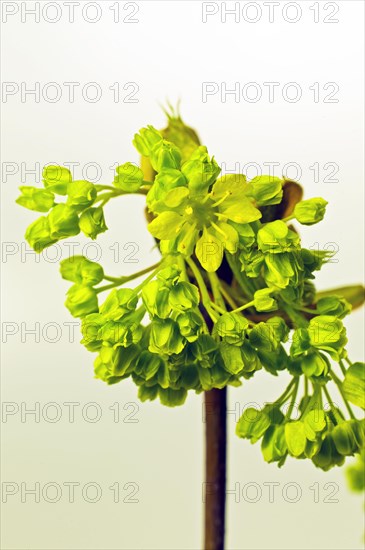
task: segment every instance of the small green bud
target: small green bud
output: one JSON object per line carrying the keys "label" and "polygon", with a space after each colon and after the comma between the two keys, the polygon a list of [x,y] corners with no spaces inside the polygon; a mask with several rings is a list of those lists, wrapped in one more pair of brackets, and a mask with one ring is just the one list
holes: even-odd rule
{"label": "small green bud", "polygon": [[300,363],[302,371],[307,377],[311,377],[326,376],[329,371],[330,365],[326,357],[322,354],[316,351],[310,352],[303,356]]}
{"label": "small green bud", "polygon": [[67,201],[67,205],[72,207],[79,211],[84,209],[92,205],[96,198],[97,192],[95,186],[91,183],[85,180],[80,180],[76,181],[73,181],[68,184],[67,191],[68,197]]}
{"label": "small green bud", "polygon": [[337,450],[341,455],[347,456],[351,456],[357,449],[356,443],[352,429],[351,423],[345,421],[335,426],[331,433],[333,438],[334,443]]}
{"label": "small green bud", "polygon": [[228,343],[227,341],[222,341],[219,348],[223,361],[223,365],[225,370],[231,374],[237,375],[243,371],[245,367],[243,356],[241,348],[237,345],[233,345]]}
{"label": "small green bud", "polygon": [[179,326],[180,332],[190,343],[197,340],[199,335],[202,333],[203,323],[201,316],[199,313],[192,311],[187,312],[179,314],[176,319]]}
{"label": "small green bud", "polygon": [[209,156],[206,146],[199,146],[192,154],[189,160],[182,165],[181,170],[188,181],[188,185],[191,190],[198,193],[206,192],[211,184],[215,181],[221,171],[219,166],[213,156],[212,160]]}
{"label": "small green bud", "polygon": [[138,191],[141,186],[142,186],[144,178],[142,170],[134,164],[128,162],[121,165],[116,168],[117,175],[114,179],[114,185],[118,188],[122,189],[123,191],[132,193]]}
{"label": "small green bud", "polygon": [[265,206],[278,204],[281,202],[283,195],[283,180],[277,177],[264,175],[262,176],[258,176],[252,179],[247,185],[246,194],[254,199],[258,206]]}
{"label": "small green bud", "polygon": [[118,289],[114,289],[110,292],[105,301],[100,307],[100,312],[106,320],[111,320],[116,321],[120,319],[125,315],[135,311],[138,301],[138,297],[132,289],[126,288]]}
{"label": "small green bud", "polygon": [[290,230],[284,222],[280,220],[275,220],[277,221],[267,223],[258,231],[257,240],[259,249],[264,253],[269,252],[275,254],[300,249],[300,238],[296,233]]}
{"label": "small green bud", "polygon": [[178,324],[174,320],[170,319],[161,320],[157,319],[152,322],[151,327],[150,340],[148,349],[153,353],[165,355],[178,354],[183,350],[185,344],[183,338],[180,333]]}
{"label": "small green bud", "polygon": [[252,408],[247,408],[243,413],[236,426],[236,436],[249,439],[253,443],[257,442],[264,434],[269,427],[271,423],[269,417],[264,410],[260,411],[256,409]]}
{"label": "small green bud", "polygon": [[60,271],[62,278],[80,284],[91,286],[96,285],[102,281],[104,277],[104,274],[102,266],[95,262],[89,260],[83,256],[76,255],[61,261],[60,264]]}
{"label": "small green bud", "polygon": [[302,277],[302,267],[300,259],[295,252],[290,252],[286,253],[265,253],[264,262],[264,278],[267,285],[275,288],[286,289],[289,284],[294,285],[298,285]]}
{"label": "small green bud", "polygon": [[194,285],[190,283],[184,281],[176,284],[171,290],[169,296],[169,302],[172,309],[180,312],[184,312],[195,308],[199,303],[200,299],[199,292],[198,288]]}
{"label": "small green bud", "polygon": [[132,345],[126,348],[107,346],[109,345],[103,345],[95,362],[95,377],[101,379],[109,384],[113,384],[127,377],[133,370],[137,359],[140,353],[139,347],[135,345]]}
{"label": "small green bud", "polygon": [[145,128],[142,128],[139,132],[139,134],[135,134],[134,138],[133,143],[138,152],[142,155],[148,157],[150,156],[152,150],[163,141],[162,135],[152,126],[150,125]]}
{"label": "small green bud", "polygon": [[22,194],[17,200],[16,198],[16,203],[22,206],[31,210],[42,212],[48,212],[54,205],[54,194],[51,192],[46,190],[33,187],[23,186],[19,188]]}
{"label": "small green bud", "polygon": [[266,288],[258,290],[254,293],[254,305],[255,309],[259,312],[268,312],[273,311],[278,309],[278,305],[275,299],[270,295],[276,290],[273,288]]}
{"label": "small green bud", "polygon": [[159,172],[165,169],[175,169],[179,170],[181,163],[181,152],[176,146],[169,142],[163,140],[163,142],[159,144],[151,151],[150,158],[151,164],[155,171]]}
{"label": "small green bud", "polygon": [[183,173],[179,170],[169,168],[165,168],[157,174],[155,178],[153,188],[155,185],[165,192],[176,188],[181,186],[186,187],[187,181]]}
{"label": "small green bud", "polygon": [[180,277],[181,271],[174,265],[170,265],[160,270],[157,274],[157,278],[158,280],[163,282],[166,287],[170,288],[175,284],[177,283]]}
{"label": "small green bud", "polygon": [[82,213],[80,217],[79,224],[80,228],[85,235],[90,238],[94,240],[100,234],[104,232],[108,229],[105,222],[104,215],[102,207],[95,207],[89,208]]}
{"label": "small green bud", "polygon": [[49,221],[47,217],[42,216],[29,225],[27,229],[25,234],[25,238],[29,244],[37,253],[57,242],[57,238],[51,238],[51,231]]}
{"label": "small green bud", "polygon": [[293,215],[301,224],[307,225],[311,225],[317,223],[322,220],[325,214],[326,206],[329,203],[322,198],[318,197],[299,202],[296,204]]}
{"label": "small green bud", "polygon": [[159,317],[164,319],[170,316],[171,310],[171,306],[169,302],[169,297],[170,291],[160,280],[154,280],[145,285],[142,291],[142,299],[145,306],[150,315]]}
{"label": "small green bud", "polygon": [[242,345],[245,340],[246,334],[247,329],[249,325],[247,319],[238,313],[225,313],[220,316],[214,327],[214,332],[220,336],[226,343],[238,346]]}
{"label": "small green bud", "polygon": [[71,314],[75,317],[82,317],[89,314],[94,313],[98,311],[98,300],[97,295],[95,291],[92,287],[85,285],[80,285],[76,284],[71,286],[67,293],[67,297],[65,305],[69,310]]}
{"label": "small green bud", "polygon": [[43,183],[45,188],[50,192],[61,195],[67,195],[68,184],[72,181],[72,176],[70,170],[64,167],[51,165],[53,166],[45,166],[43,170]]}
{"label": "small green bud", "polygon": [[320,349],[329,353],[332,358],[337,361],[343,357],[344,351],[344,347],[347,343],[346,330],[340,320],[333,316],[327,315],[319,315],[309,321],[308,332],[310,338],[310,342],[313,347]]}
{"label": "small green bud", "polygon": [[333,440],[332,433],[328,433],[325,437],[322,442],[321,447],[317,454],[313,456],[312,460],[315,465],[320,468],[326,471],[330,470],[335,465],[339,466],[343,465],[345,460],[344,456],[340,454],[337,450]]}
{"label": "small green bud", "polygon": [[77,214],[70,208],[64,204],[58,204],[51,210],[48,216],[49,224],[51,233],[51,237],[56,240],[68,237],[77,235],[80,231],[79,226],[79,220]]}
{"label": "small green bud", "polygon": [[318,312],[322,315],[331,315],[337,317],[341,319],[351,312],[352,306],[346,299],[335,296],[326,296],[319,299],[316,305]]}

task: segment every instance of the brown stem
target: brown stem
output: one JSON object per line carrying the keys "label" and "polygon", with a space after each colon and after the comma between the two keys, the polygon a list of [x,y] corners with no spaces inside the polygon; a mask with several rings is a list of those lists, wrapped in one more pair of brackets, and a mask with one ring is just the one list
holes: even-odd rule
{"label": "brown stem", "polygon": [[227,388],[222,389],[215,389],[205,392],[205,403],[206,443],[206,474],[203,492],[203,498],[205,505],[205,535],[204,550],[224,550],[225,520],[226,486],[226,459],[227,433],[226,420]]}

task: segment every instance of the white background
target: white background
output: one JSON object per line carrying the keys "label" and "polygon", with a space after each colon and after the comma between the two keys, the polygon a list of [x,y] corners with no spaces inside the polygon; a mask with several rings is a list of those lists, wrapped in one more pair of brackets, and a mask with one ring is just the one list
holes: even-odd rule
{"label": "white background", "polygon": [[[165,122],[159,104],[182,99],[181,111],[186,122],[196,128],[211,153],[229,169],[255,163],[276,162],[279,176],[287,163],[299,164],[306,197],[323,196],[330,202],[324,223],[301,230],[305,246],[337,247],[336,261],[325,267],[318,277],[319,289],[361,282],[363,275],[363,105],[363,2],[357,1],[279,3],[270,22],[268,6],[261,2],[237,2],[239,13],[222,21],[223,3],[209,3],[219,11],[202,22],[202,2],[137,1],[136,23],[123,21],[135,8],[119,2],[119,22],[114,22],[117,2],[99,2],[83,11],[88,2],[80,1],[71,24],[66,2],[40,2],[40,22],[25,10],[34,9],[35,2],[2,2],[2,81],[16,93],[2,96],[3,128],[2,162],[3,326],[17,333],[3,337],[2,400],[20,408],[2,424],[2,481],[18,484],[20,490],[3,505],[2,545],[4,549],[199,549],[202,529],[203,431],[201,397],[190,395],[185,406],[171,411],[158,403],[138,404],[134,385],[127,381],[110,388],[93,378],[92,355],[79,345],[78,329],[71,343],[66,323],[73,320],[62,304],[68,284],[60,278],[55,258],[60,251],[66,258],[69,250],[62,244],[36,262],[34,254],[21,254],[24,230],[37,214],[16,206],[17,186],[34,184],[40,175],[25,174],[37,164],[76,162],[75,179],[81,179],[86,163],[98,163],[102,172],[100,183],[112,182],[112,164],[139,160],[131,144],[133,134],[147,122],[161,128]],[[307,461],[288,460],[283,469],[264,463],[259,448],[235,437],[234,430],[239,411],[249,402],[262,403],[276,398],[285,385],[285,375],[276,379],[262,371],[240,389],[230,389],[228,489],[240,492],[228,495],[227,549],[362,549],[362,499],[348,492],[342,468],[323,473]],[[98,238],[104,269],[114,275],[131,273],[155,262],[158,256],[144,222],[142,197],[132,197],[110,203],[105,212],[110,230]],[[355,312],[346,322],[350,341],[348,348],[353,361],[363,356],[363,313]],[[52,490],[36,504],[31,494],[21,501],[21,482],[30,488],[35,484],[57,483],[63,491],[59,503],[46,502],[56,495]],[[41,409],[48,403],[57,403],[63,417],[57,422],[48,421],[57,409],[44,407],[38,423],[31,414],[22,422],[20,409],[34,407],[37,401]],[[122,501],[133,489],[123,488],[128,481],[138,485],[137,503],[114,502],[110,485],[120,482]],[[87,482],[96,482],[103,492],[99,501],[93,504],[82,499],[81,490]],[[95,424],[82,417],[81,408],[91,402],[97,403],[103,417]],[[96,82],[102,95],[98,102],[90,102],[81,92],[89,82]],[[215,83],[217,93],[202,100],[203,82]],[[128,243],[137,243],[136,263],[127,263]],[[132,104],[124,101],[133,87],[122,88],[132,81],[139,87]],[[65,82],[77,82],[74,103],[70,102]],[[80,403],[71,424],[65,402]],[[54,91],[46,86],[55,81],[62,94],[59,101],[51,102]],[[39,101],[23,92],[37,84],[41,87]],[[65,482],[76,482],[74,503],[70,503]],[[233,89],[238,82],[240,97],[221,95],[222,88]],[[24,331],[40,323],[40,342]],[[120,84],[120,101],[116,102],[110,86]],[[269,498],[269,482],[278,482],[272,503]],[[293,81],[302,96],[293,102],[294,87],[284,87]],[[269,82],[277,83],[273,100],[269,101]],[[120,422],[114,422],[115,403],[120,403]],[[76,253],[88,241],[75,237]],[[297,483],[302,494],[295,503],[295,488],[287,483]],[[123,422],[134,409],[137,423]],[[315,181],[313,164],[320,166],[319,181]],[[114,258],[115,243],[119,243],[120,258]],[[332,168],[334,162],[339,169],[328,182]],[[313,83],[318,83],[319,97],[314,97]],[[256,88],[263,96],[252,103]],[[313,488],[319,488],[319,503]],[[89,248],[90,258],[98,250]]]}

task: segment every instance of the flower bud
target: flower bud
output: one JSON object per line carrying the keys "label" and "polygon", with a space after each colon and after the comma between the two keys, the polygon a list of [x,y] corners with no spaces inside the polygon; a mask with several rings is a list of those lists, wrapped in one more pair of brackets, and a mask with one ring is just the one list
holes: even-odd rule
{"label": "flower bud", "polygon": [[75,236],[80,232],[79,225],[79,220],[77,214],[70,208],[64,204],[58,204],[51,210],[48,216],[49,224],[51,233],[51,237],[56,240],[71,236]]}
{"label": "flower bud", "polygon": [[357,450],[357,447],[351,423],[350,421],[345,421],[335,426],[331,433],[333,438],[334,443],[337,450],[341,455],[347,456],[351,456]]}
{"label": "flower bud", "polygon": [[191,190],[199,193],[207,191],[212,183],[216,180],[221,170],[214,157],[211,159],[208,154],[207,148],[204,146],[199,146],[193,153],[188,161],[183,164],[181,170],[188,181],[188,185]]}
{"label": "flower bud", "polygon": [[269,417],[264,410],[260,411],[256,409],[252,408],[247,408],[243,413],[236,426],[236,436],[249,439],[253,443],[257,442],[264,434],[269,427],[271,423]]}
{"label": "flower bud", "polygon": [[89,208],[82,213],[80,217],[79,224],[80,228],[85,235],[93,240],[96,239],[97,235],[103,233],[108,229],[105,222],[104,215],[102,207]]}
{"label": "flower bud", "polygon": [[117,175],[114,179],[114,185],[119,188],[126,192],[130,192],[132,193],[138,191],[143,183],[144,178],[142,170],[134,164],[128,162],[122,165],[121,165],[116,168]]}
{"label": "flower bud", "polygon": [[317,454],[313,456],[312,460],[315,465],[325,471],[327,471],[334,466],[341,466],[345,460],[344,456],[340,454],[337,450],[331,433],[327,433],[325,437],[322,442],[321,448]]}
{"label": "flower bud", "polygon": [[328,361],[326,357],[322,354],[316,351],[308,353],[301,358],[300,366],[304,374],[308,377],[312,377],[325,376],[328,374],[330,366]]}
{"label": "flower bud", "polygon": [[68,184],[67,191],[68,197],[67,201],[67,205],[71,206],[79,211],[84,209],[92,205],[95,200],[97,193],[95,186],[91,183],[85,180],[80,180],[76,181],[73,181]]}
{"label": "flower bud", "polygon": [[72,181],[72,176],[70,170],[64,167],[51,165],[49,166],[45,166],[43,170],[43,182],[44,186],[47,190],[56,194],[62,195],[66,195],[67,193],[68,184]]}
{"label": "flower bud", "polygon": [[29,244],[37,253],[57,242],[57,239],[51,237],[51,233],[49,221],[47,217],[42,216],[36,220],[30,225],[28,227],[25,234],[25,238]]}
{"label": "flower bud", "polygon": [[96,377],[110,384],[114,384],[127,377],[133,370],[137,359],[140,353],[139,347],[133,345],[126,348],[107,346],[109,345],[103,345],[95,362],[95,373]]}
{"label": "flower bud", "polygon": [[100,313],[108,320],[113,320],[115,321],[121,319],[125,315],[134,311],[138,302],[138,296],[132,289],[126,288],[122,288],[118,290],[114,289],[110,292],[105,301],[100,307]]}
{"label": "flower bud", "polygon": [[258,290],[254,293],[254,305],[255,309],[259,312],[268,312],[273,311],[278,309],[277,303],[275,299],[270,296],[276,290],[272,288],[265,288]]}
{"label": "flower bud", "polygon": [[224,341],[230,344],[238,346],[242,345],[245,340],[246,331],[248,327],[248,322],[246,318],[239,314],[233,313],[224,313],[218,320],[215,325],[214,330]]}
{"label": "flower bud", "polygon": [[96,285],[102,281],[104,277],[104,274],[102,266],[95,262],[89,260],[83,256],[75,255],[60,262],[60,272],[62,277],[67,280],[80,284],[92,286]]}
{"label": "flower bud", "polygon": [[170,316],[171,310],[171,306],[169,302],[169,298],[170,290],[160,280],[154,280],[145,285],[142,291],[142,299],[145,306],[148,312],[152,316],[156,316],[164,319]]}
{"label": "flower bud", "polygon": [[307,225],[311,225],[317,223],[322,220],[325,214],[326,206],[329,203],[322,198],[318,197],[299,202],[296,205],[294,211],[294,217],[302,224]]}
{"label": "flower bud", "polygon": [[97,295],[95,291],[92,287],[85,285],[80,285],[76,284],[71,286],[67,293],[67,297],[65,305],[69,310],[71,314],[75,317],[82,317],[89,314],[98,312],[98,300]]}
{"label": "flower bud", "polygon": [[322,315],[331,315],[337,317],[341,319],[351,312],[352,307],[350,303],[346,299],[335,296],[326,296],[319,299],[316,305],[318,312]]}
{"label": "flower bud", "polygon": [[277,221],[267,223],[258,231],[257,240],[259,249],[264,253],[268,252],[273,254],[292,251],[300,248],[300,240],[298,235],[294,232],[290,230],[284,222],[280,220],[275,220]]}
{"label": "flower bud", "polygon": [[177,311],[184,312],[188,310],[194,309],[199,303],[200,298],[198,288],[194,285],[190,283],[184,281],[176,284],[171,290],[169,296],[169,302],[172,309]]}
{"label": "flower bud", "polygon": [[48,212],[54,205],[54,194],[49,191],[32,187],[23,186],[19,188],[22,194],[17,200],[16,198],[16,203],[22,206],[31,210],[42,212]]}
{"label": "flower bud", "polygon": [[135,134],[133,144],[139,153],[144,156],[149,157],[152,150],[159,144],[163,141],[162,135],[152,126],[150,125],[145,128],[142,128],[139,132],[139,134]]}
{"label": "flower bud", "polygon": [[155,171],[159,172],[165,169],[174,169],[179,170],[181,163],[181,154],[179,150],[176,146],[169,142],[164,140],[160,143],[152,150],[150,157],[151,163]]}
{"label": "flower bud", "polygon": [[203,323],[202,320],[201,315],[193,311],[190,311],[185,313],[181,313],[177,316],[176,320],[179,326],[180,331],[181,335],[185,338],[190,342],[197,341],[198,337],[202,332]]}
{"label": "flower bud", "polygon": [[262,175],[254,178],[248,183],[246,193],[249,196],[253,198],[258,206],[265,206],[278,204],[281,202],[283,195],[283,180],[277,177]]}
{"label": "flower bud", "polygon": [[152,353],[167,355],[178,354],[183,350],[185,344],[183,338],[180,333],[178,324],[173,320],[169,318],[164,320],[154,320],[152,323],[150,336],[149,349]]}
{"label": "flower bud", "polygon": [[343,356],[344,351],[344,347],[347,343],[346,330],[340,320],[333,316],[327,315],[319,315],[309,321],[308,332],[310,338],[310,342],[313,347],[320,349],[329,353],[332,358],[337,361]]}

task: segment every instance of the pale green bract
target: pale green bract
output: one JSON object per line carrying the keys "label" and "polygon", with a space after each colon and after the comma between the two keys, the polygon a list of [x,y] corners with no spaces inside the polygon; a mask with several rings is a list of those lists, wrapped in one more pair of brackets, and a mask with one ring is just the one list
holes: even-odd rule
{"label": "pale green bract", "polygon": [[[237,424],[236,434],[254,443],[260,440],[264,460],[282,465],[288,456],[309,460],[324,470],[343,463],[346,457],[360,452],[364,444],[364,423],[355,417],[350,404],[365,408],[365,367],[363,363],[351,363],[346,350],[347,338],[343,320],[351,310],[351,303],[338,291],[318,298],[313,282],[315,274],[330,258],[330,253],[302,248],[300,236],[290,223],[295,220],[306,226],[322,221],[327,203],[322,197],[301,201],[299,197],[290,203],[294,183],[281,178],[262,175],[248,181],[244,174],[220,175],[220,165],[199,142],[196,133],[178,118],[169,117],[169,127],[161,133],[152,126],[143,127],[132,142],[143,158],[144,171],[131,162],[121,163],[111,184],[101,185],[74,179],[67,168],[51,165],[43,170],[43,188],[22,186],[18,204],[32,210],[45,213],[29,226],[25,236],[30,246],[39,253],[63,239],[70,239],[80,233],[93,240],[108,229],[103,211],[111,199],[132,193],[146,197],[148,229],[160,252],[161,261],[132,275],[108,275],[100,264],[80,254],[61,260],[61,276],[72,284],[67,293],[66,306],[73,316],[81,319],[82,345],[95,354],[95,377],[111,385],[130,377],[138,387],[141,401],[159,399],[163,405],[176,406],[184,403],[189,393],[240,385],[263,369],[275,377],[283,371],[291,378],[288,386],[278,399],[259,410],[247,408]],[[329,391],[334,382],[346,404],[346,415],[331,399]],[[337,375],[334,363],[338,363],[342,379]],[[303,381],[302,398],[297,397]]]}

